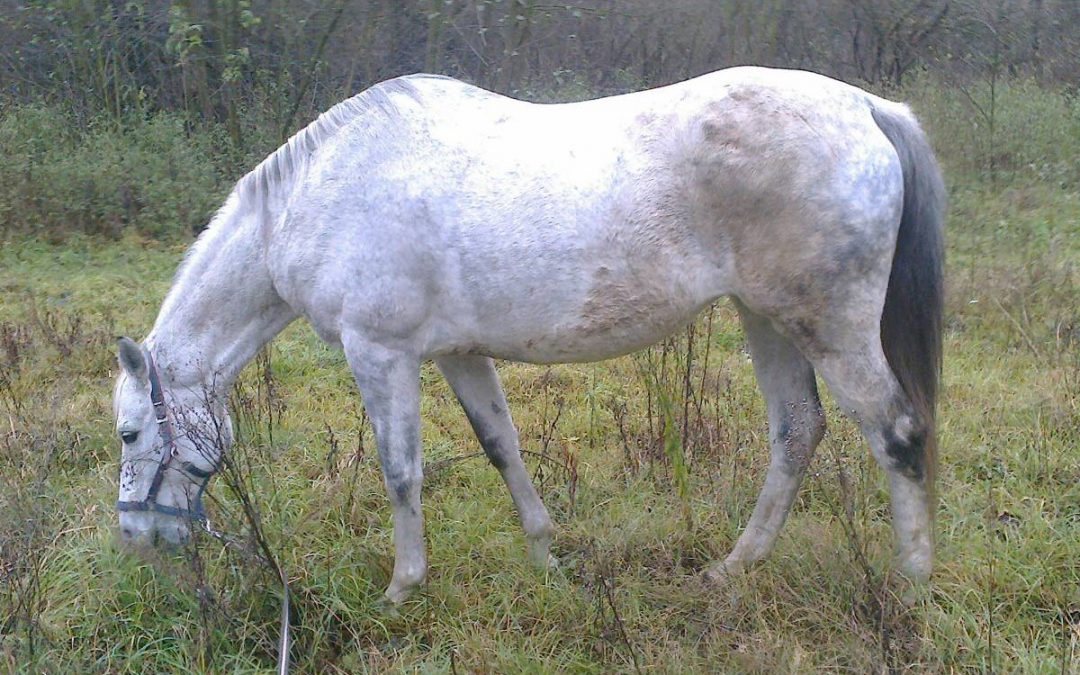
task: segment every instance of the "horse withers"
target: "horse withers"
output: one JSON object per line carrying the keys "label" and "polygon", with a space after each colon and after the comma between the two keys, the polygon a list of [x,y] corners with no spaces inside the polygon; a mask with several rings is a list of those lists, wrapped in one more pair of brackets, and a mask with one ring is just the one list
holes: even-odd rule
{"label": "horse withers", "polygon": [[[373,425],[393,516],[396,557],[387,597],[400,602],[427,574],[421,507],[420,365],[432,358],[452,386],[485,452],[508,486],[536,564],[548,565],[553,526],[520,457],[518,438],[492,358],[541,363],[594,361],[632,352],[671,335],[721,296],[732,298],[741,316],[770,424],[771,464],[751,519],[729,556],[706,571],[716,578],[762,558],[772,549],[825,425],[814,377],[820,374],[844,411],[854,417],[889,480],[900,570],[920,581],[931,574],[935,407],[941,352],[943,183],[930,147],[908,108],[823,76],[795,71],[737,67],[653,90],[572,104],[542,105],[521,102],[444,77],[416,75],[381,83],[331,108],[242,178],[187,256],[148,336],[141,345],[123,338],[115,400],[118,433],[123,441],[119,510],[122,536],[131,540],[182,540],[202,516],[200,497],[231,437],[224,402],[229,385],[259,349],[298,316],[307,319],[324,341],[344,350]],[[209,434],[223,441],[199,446],[191,440]]]}

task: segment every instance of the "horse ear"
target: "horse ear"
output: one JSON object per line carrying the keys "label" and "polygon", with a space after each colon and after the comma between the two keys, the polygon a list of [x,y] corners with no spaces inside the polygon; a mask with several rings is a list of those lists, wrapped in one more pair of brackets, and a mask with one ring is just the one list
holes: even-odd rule
{"label": "horse ear", "polygon": [[125,337],[118,337],[118,360],[121,367],[131,376],[141,381],[147,380],[148,376],[148,370],[143,352],[139,345],[129,338]]}

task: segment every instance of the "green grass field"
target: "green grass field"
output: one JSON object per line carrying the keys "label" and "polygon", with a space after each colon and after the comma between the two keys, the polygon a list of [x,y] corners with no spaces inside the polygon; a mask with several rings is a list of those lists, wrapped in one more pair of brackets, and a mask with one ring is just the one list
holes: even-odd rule
{"label": "green grass field", "polygon": [[[940,420],[938,563],[931,585],[907,603],[890,567],[892,548],[886,485],[853,425],[828,404],[830,427],[774,555],[726,588],[707,586],[698,574],[708,562],[726,554],[749,516],[768,462],[766,419],[733,309],[723,302],[686,333],[641,355],[593,365],[547,367],[499,364],[527,460],[559,530],[554,549],[563,564],[545,575],[530,568],[509,495],[487,462],[446,384],[432,367],[425,368],[423,407],[430,580],[396,613],[379,603],[393,564],[388,511],[369,428],[342,355],[327,348],[301,322],[292,326],[244,373],[233,394],[242,437],[234,453],[243,481],[213,486],[209,509],[216,525],[245,540],[251,530],[238,513],[238,489],[258,506],[260,529],[289,578],[294,604],[295,672],[973,672],[1077,673],[1080,664],[1080,193],[1056,177],[1000,183],[964,178],[959,148],[952,156],[945,369]],[[0,250],[0,672],[259,672],[274,668],[281,591],[269,569],[251,554],[203,535],[178,554],[135,556],[117,545],[114,529],[119,445],[111,430],[115,335],[142,337],[149,328],[186,244],[165,244],[130,233],[115,239],[69,237],[53,245],[22,234],[9,236]],[[664,446],[665,408],[679,444]],[[960,141],[937,134],[947,149]]]}

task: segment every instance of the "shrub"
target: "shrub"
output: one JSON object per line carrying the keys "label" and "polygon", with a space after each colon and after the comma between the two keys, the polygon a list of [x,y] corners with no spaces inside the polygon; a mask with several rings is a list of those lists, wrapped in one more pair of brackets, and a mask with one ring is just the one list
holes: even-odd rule
{"label": "shrub", "polygon": [[5,160],[0,167],[0,233],[29,233],[57,238],[75,232],[116,237],[129,228],[153,237],[166,237],[200,228],[223,199],[229,184],[216,162],[221,155],[218,132],[186,133],[181,116],[171,113],[159,113],[119,128],[115,125],[93,121],[80,129],[72,115],[55,106],[37,104],[14,107],[0,116],[0,146],[5,148]]}
{"label": "shrub", "polygon": [[962,173],[977,181],[988,181],[998,185],[1013,183],[1031,184],[1037,181],[1063,187],[1080,184],[1080,101],[1063,91],[1041,86],[1029,79],[998,80],[992,87],[988,82],[969,84],[953,84],[936,77],[925,75],[895,96],[909,101],[930,135],[947,174]]}

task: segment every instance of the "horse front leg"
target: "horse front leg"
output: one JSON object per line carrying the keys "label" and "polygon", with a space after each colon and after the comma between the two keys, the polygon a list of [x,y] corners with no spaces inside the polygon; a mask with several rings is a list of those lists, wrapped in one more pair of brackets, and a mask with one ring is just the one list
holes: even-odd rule
{"label": "horse front leg", "polygon": [[412,589],[424,581],[427,569],[421,505],[422,467],[419,403],[420,391],[420,359],[406,351],[396,350],[353,335],[343,341],[347,357],[354,374],[375,433],[383,475],[392,510],[395,557],[392,579],[384,595],[396,605],[406,599]]}
{"label": "horse front leg", "polygon": [[547,567],[555,563],[549,552],[554,529],[547,510],[536,491],[521,457],[518,435],[510,415],[508,405],[492,360],[482,356],[450,356],[437,359],[437,364],[454,391],[489,461],[500,473],[508,488],[519,515],[529,546],[530,559],[537,567]]}

